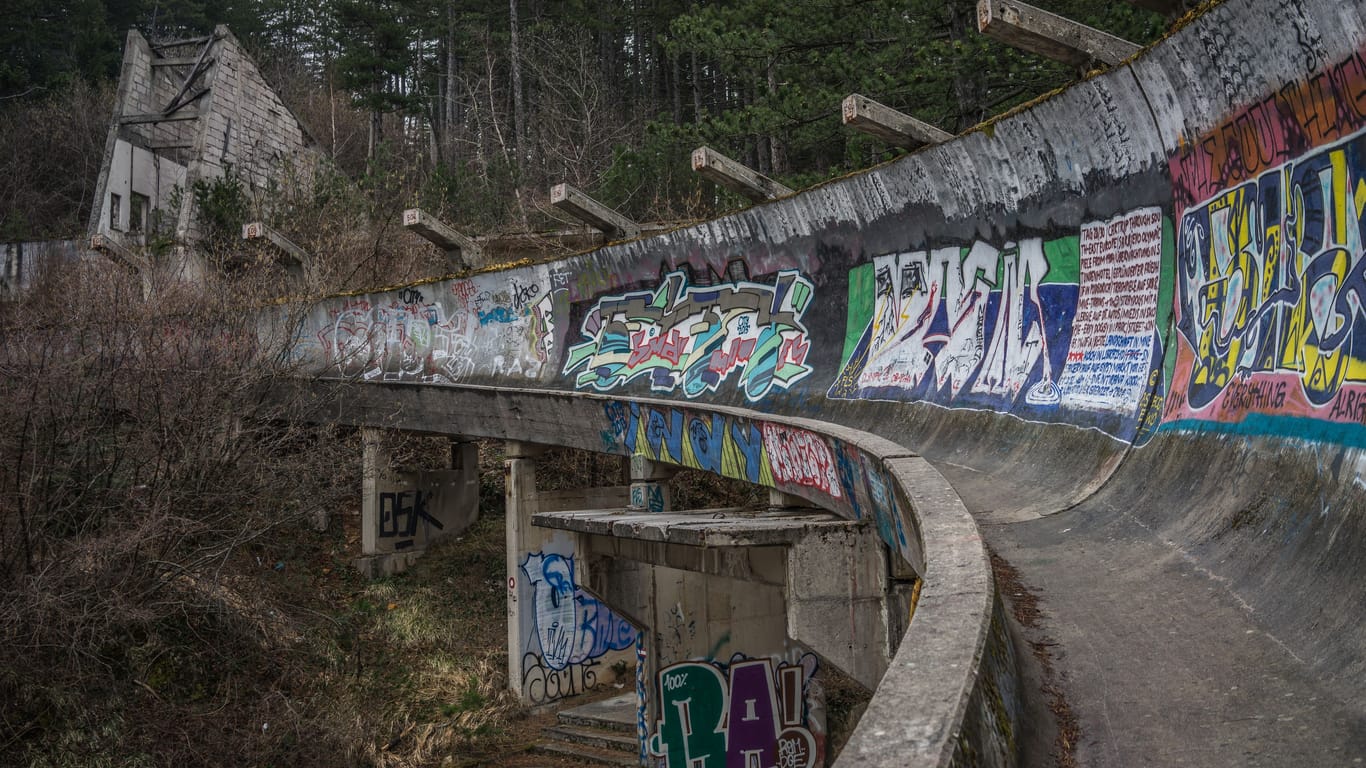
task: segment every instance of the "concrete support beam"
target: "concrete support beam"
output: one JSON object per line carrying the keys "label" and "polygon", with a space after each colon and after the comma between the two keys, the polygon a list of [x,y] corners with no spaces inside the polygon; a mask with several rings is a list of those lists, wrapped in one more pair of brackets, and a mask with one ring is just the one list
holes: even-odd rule
{"label": "concrete support beam", "polygon": [[642,456],[632,456],[630,462],[630,496],[629,507],[634,510],[661,513],[669,511],[672,507],[670,480],[678,471],[677,467],[652,461]]}
{"label": "concrete support beam", "polygon": [[258,221],[244,224],[241,237],[245,240],[264,239],[287,256],[287,261],[291,261],[300,266],[309,263],[309,254],[301,247],[286,238],[280,233],[262,222]]}
{"label": "concrete support beam", "polygon": [[403,227],[416,233],[444,250],[453,268],[458,270],[467,268],[483,260],[483,249],[474,239],[459,232],[420,208],[414,208],[403,211]]}
{"label": "concrete support beam", "polygon": [[124,125],[185,121],[197,120],[200,115],[198,111],[180,111],[174,114],[153,113],[122,115],[117,120]]}
{"label": "concrete support beam", "polygon": [[147,266],[146,261],[121,242],[105,234],[97,234],[91,238],[90,245],[91,249],[104,255],[123,267],[135,272],[145,272]]}
{"label": "concrete support beam", "polygon": [[922,144],[938,144],[952,139],[953,135],[936,127],[859,94],[852,94],[842,101],[842,121],[844,125],[854,128],[893,145],[909,148]]}
{"label": "concrete support beam", "polygon": [[1116,65],[1138,52],[1140,47],[1132,43],[1068,19],[1013,0],[978,0],[978,26],[982,33],[1017,48],[1080,67],[1087,66],[1095,61]]}
{"label": "concrete support beam", "polygon": [[593,199],[580,190],[566,183],[553,185],[550,191],[550,201],[553,206],[617,239],[632,239],[640,236],[641,232],[640,226],[624,216]]}
{"label": "concrete support beam", "polygon": [[[596,567],[605,567],[601,558],[626,560],[771,586],[785,586],[786,550],[782,546],[705,548],[662,542],[644,541],[579,533],[579,551],[587,554],[589,563]],[[616,587],[590,570],[587,580],[602,594],[610,594]]]}
{"label": "concrete support beam", "polygon": [[691,157],[692,171],[757,203],[793,194],[793,190],[723,155],[708,147],[703,146],[694,150]]}

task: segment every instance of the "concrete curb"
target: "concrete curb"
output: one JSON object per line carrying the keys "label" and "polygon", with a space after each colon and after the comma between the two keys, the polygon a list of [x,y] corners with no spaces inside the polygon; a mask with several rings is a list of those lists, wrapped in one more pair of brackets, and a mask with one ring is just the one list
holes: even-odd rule
{"label": "concrete curb", "polygon": [[[901,457],[886,461],[901,493],[905,494],[919,523],[926,547],[927,573],[914,617],[886,674],[836,765],[949,766],[959,748],[971,698],[979,686],[997,598],[986,551],[973,518],[943,476],[921,457]],[[1013,754],[1005,764],[1014,764]]]}

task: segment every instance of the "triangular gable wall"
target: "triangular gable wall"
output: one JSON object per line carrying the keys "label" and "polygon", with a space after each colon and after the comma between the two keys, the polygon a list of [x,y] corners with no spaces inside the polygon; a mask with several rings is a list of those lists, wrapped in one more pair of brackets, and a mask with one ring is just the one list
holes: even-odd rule
{"label": "triangular gable wall", "polygon": [[[92,243],[111,257],[141,271],[164,265],[183,279],[196,279],[204,268],[194,249],[201,235],[189,191],[197,180],[219,178],[230,165],[253,189],[261,190],[283,175],[310,176],[320,156],[314,142],[227,27],[220,25],[207,37],[153,45],[135,30],[128,33],[119,85],[89,227]],[[158,214],[174,234],[174,255],[167,264],[150,265],[141,254],[153,216]]]}

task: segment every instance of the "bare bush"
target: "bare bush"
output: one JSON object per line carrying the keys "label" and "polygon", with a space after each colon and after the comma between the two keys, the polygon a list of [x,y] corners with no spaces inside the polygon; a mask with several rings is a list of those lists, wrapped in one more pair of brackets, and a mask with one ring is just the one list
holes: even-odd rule
{"label": "bare bush", "polygon": [[269,384],[285,371],[257,332],[257,315],[247,310],[251,281],[209,292],[181,286],[144,300],[141,280],[107,265],[87,264],[56,275],[23,301],[0,305],[0,649],[0,754],[21,763],[83,763],[99,755],[126,755],[129,763],[213,764],[230,754],[255,764],[292,753],[286,733],[261,733],[259,723],[289,719],[291,667],[276,647],[282,636],[222,581],[226,566],[252,544],[306,530],[305,523],[353,492],[351,484],[332,481],[339,463],[355,462],[355,446],[302,425],[302,404],[276,401]]}

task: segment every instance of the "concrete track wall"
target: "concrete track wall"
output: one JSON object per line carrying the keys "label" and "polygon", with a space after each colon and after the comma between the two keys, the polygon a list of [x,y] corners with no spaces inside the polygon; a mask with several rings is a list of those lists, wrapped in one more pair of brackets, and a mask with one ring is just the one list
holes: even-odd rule
{"label": "concrete track wall", "polygon": [[[1070,509],[1099,518],[1124,511],[1222,580],[1262,627],[1337,694],[1350,702],[1366,679],[1366,640],[1359,619],[1366,589],[1363,453],[1366,437],[1366,58],[1366,11],[1359,2],[1231,0],[1213,7],[1135,60],[950,142],[876,169],[697,226],[560,261],[320,302],[295,334],[294,354],[319,370],[364,381],[535,388],[668,399],[707,411],[731,405],[865,430],[927,457],[980,522],[1004,524]],[[833,499],[845,482],[837,463],[771,449],[789,490]],[[922,735],[898,727],[882,688],[853,748],[883,763]],[[927,536],[922,554],[893,530],[883,538],[910,562],[932,574],[936,555]],[[907,531],[924,526],[913,514],[901,522]]]}

